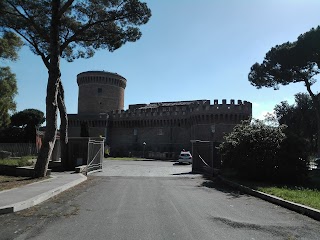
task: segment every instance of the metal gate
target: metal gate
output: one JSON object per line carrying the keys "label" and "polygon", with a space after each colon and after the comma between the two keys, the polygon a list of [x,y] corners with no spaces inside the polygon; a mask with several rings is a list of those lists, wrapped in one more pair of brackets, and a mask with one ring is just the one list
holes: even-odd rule
{"label": "metal gate", "polygon": [[95,171],[98,171],[102,169],[102,163],[104,156],[104,141],[102,140],[97,140],[89,139],[88,143],[88,147],[87,166],[87,174],[91,173]]}
{"label": "metal gate", "polygon": [[221,165],[220,157],[218,153],[216,148],[219,144],[217,143],[209,141],[191,140],[192,146],[192,154],[193,158],[192,171],[194,172],[198,172],[206,174],[212,176],[214,175],[214,169],[219,169]]}

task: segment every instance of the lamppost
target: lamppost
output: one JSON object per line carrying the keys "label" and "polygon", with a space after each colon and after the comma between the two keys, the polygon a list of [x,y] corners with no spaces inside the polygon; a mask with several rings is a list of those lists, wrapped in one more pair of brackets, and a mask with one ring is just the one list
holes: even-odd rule
{"label": "lamppost", "polygon": [[143,159],[144,157],[145,150],[146,142],[143,142]]}
{"label": "lamppost", "polygon": [[105,127],[104,131],[105,143],[107,139],[107,132],[108,124],[109,114],[107,113],[100,113],[100,118],[102,118],[102,116],[105,116],[105,122],[106,120],[105,125]]}
{"label": "lamppost", "polygon": [[105,131],[105,140],[107,143],[107,137],[108,123],[109,116],[110,115],[106,114],[106,118]]}

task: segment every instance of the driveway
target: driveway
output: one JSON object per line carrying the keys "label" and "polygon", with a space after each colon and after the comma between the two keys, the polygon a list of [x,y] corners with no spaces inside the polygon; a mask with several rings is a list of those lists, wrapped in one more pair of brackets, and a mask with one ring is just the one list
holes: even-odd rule
{"label": "driveway", "polygon": [[87,181],[49,201],[27,210],[17,213],[0,216],[0,239],[11,239],[54,240],[65,239],[76,240],[80,239],[109,240],[198,240],[248,240],[268,240],[319,239],[320,233],[320,222],[257,198],[234,191],[221,183],[205,179],[198,175],[190,174],[191,166],[185,165],[177,165],[173,162],[149,161],[105,161],[103,171],[90,175]]}
{"label": "driveway", "polygon": [[202,176],[198,174],[191,174],[192,169],[192,165],[184,165],[186,164],[181,165],[174,161],[157,161],[153,160],[139,161],[133,161],[111,160],[103,160],[103,167],[102,172],[98,172],[93,175],[96,176],[111,176],[134,177],[193,177],[198,177]]}

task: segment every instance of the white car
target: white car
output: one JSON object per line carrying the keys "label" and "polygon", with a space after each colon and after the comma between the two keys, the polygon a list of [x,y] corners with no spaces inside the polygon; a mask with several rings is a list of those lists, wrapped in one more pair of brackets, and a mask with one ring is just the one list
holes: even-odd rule
{"label": "white car", "polygon": [[181,151],[179,157],[178,161],[180,165],[182,163],[187,163],[192,164],[192,156],[190,152],[188,151]]}

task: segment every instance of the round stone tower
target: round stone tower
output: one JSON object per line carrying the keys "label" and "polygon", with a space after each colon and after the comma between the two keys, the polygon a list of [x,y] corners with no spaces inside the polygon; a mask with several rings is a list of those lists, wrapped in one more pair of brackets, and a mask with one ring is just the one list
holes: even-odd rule
{"label": "round stone tower", "polygon": [[117,74],[103,71],[86,71],[88,72],[83,72],[77,75],[77,82],[79,87],[78,104],[78,114],[97,114],[107,112],[114,110],[122,110],[124,107],[124,92],[126,85],[127,80],[123,77]]}

